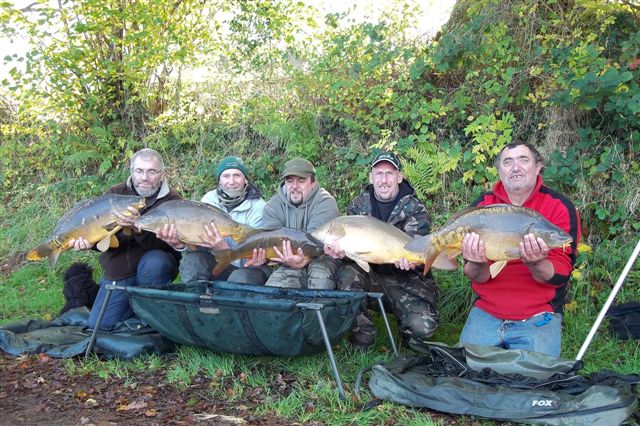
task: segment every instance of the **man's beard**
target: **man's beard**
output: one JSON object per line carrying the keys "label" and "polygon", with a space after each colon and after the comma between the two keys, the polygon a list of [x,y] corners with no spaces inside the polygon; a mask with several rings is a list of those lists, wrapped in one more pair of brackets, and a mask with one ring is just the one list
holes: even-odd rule
{"label": "man's beard", "polygon": [[301,192],[297,192],[296,195],[300,194],[299,195],[299,200],[297,201],[293,201],[292,197],[292,193],[288,193],[287,196],[288,201],[293,205],[296,207],[300,206],[303,202],[304,201],[304,197],[302,193]]}
{"label": "man's beard", "polygon": [[139,196],[144,197],[148,197],[152,196],[157,193],[161,185],[161,182],[159,182],[155,185],[148,189],[146,189],[140,188],[134,181],[134,187]]}

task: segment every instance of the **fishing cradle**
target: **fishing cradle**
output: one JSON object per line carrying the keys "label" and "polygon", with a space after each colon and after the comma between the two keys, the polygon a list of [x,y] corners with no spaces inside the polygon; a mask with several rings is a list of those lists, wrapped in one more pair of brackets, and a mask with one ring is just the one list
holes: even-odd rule
{"label": "fishing cradle", "polygon": [[130,303],[137,316],[165,337],[177,343],[206,347],[216,352],[246,355],[266,355],[287,356],[308,355],[326,351],[340,397],[346,397],[332,348],[350,330],[364,298],[368,296],[376,299],[384,320],[394,353],[398,355],[396,346],[381,298],[383,293],[373,293],[327,290],[295,289],[259,286],[220,281],[200,281],[191,283],[149,287],[106,285],[107,293],[102,306],[85,357],[91,353],[99,327],[113,290],[126,291],[129,295]]}

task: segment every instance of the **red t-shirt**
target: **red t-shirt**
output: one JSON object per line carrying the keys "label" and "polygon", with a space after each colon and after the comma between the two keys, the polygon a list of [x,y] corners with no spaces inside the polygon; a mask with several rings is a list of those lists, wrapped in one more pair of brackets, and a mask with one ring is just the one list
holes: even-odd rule
{"label": "red t-shirt", "polygon": [[[509,320],[522,320],[543,312],[554,312],[561,313],[566,299],[566,287],[575,263],[577,245],[580,238],[580,221],[578,213],[573,204],[564,196],[543,185],[542,178],[538,176],[536,187],[523,206],[537,211],[547,219],[573,237],[571,245],[567,249],[558,248],[550,250],[548,260],[552,262],[555,270],[554,276],[546,283],[537,282],[521,259],[510,260],[502,271],[495,277],[483,283],[472,282],[472,287],[478,298],[475,302],[475,306],[497,318]],[[512,205],[502,184],[498,182],[491,191],[482,195],[472,204],[478,206],[506,203]]]}

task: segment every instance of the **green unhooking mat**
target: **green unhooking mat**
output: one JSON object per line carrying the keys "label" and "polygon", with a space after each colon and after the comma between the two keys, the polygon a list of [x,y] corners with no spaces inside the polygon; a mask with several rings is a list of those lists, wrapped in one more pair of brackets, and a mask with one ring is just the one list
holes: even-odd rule
{"label": "green unhooking mat", "polygon": [[[369,387],[377,398],[416,407],[423,407],[447,413],[478,416],[494,419],[534,424],[559,425],[619,425],[634,412],[637,402],[637,392],[636,385],[640,379],[638,375],[624,376],[609,372],[593,373],[587,376],[577,375],[576,371],[580,364],[573,360],[565,360],[538,353],[521,350],[510,350],[485,346],[470,345],[451,347],[439,344],[411,345],[424,355],[406,356],[371,366]],[[359,374],[356,390],[360,388],[360,380],[364,371]]]}
{"label": "green unhooking mat", "polygon": [[139,317],[164,336],[175,342],[205,347],[218,352],[251,355],[257,354],[287,356],[305,355],[326,351],[320,323],[317,318],[318,312],[322,316],[330,344],[338,342],[350,329],[362,301],[366,294],[361,292],[323,290],[291,289],[248,285],[229,282],[198,282],[186,284],[176,284],[159,287],[128,287],[131,306]]}
{"label": "green unhooking mat", "polygon": [[[84,354],[89,344],[91,333],[87,326],[89,311],[85,306],[67,311],[61,316],[50,321],[44,320],[31,319],[0,326],[0,349],[11,355],[33,354],[44,353],[57,358],[68,358]],[[140,355],[152,353],[161,354],[173,351],[173,343],[159,334],[137,318],[132,318],[116,325],[113,330],[99,332],[92,352],[100,354],[107,358],[130,359]]]}

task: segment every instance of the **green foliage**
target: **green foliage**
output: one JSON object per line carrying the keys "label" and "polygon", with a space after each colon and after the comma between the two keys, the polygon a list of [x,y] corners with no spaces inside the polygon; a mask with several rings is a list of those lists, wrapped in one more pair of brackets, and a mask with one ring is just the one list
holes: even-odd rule
{"label": "green foliage", "polygon": [[[0,110],[0,184],[5,202],[0,210],[0,259],[31,249],[73,202],[101,192],[127,176],[126,161],[134,150],[148,146],[163,152],[171,185],[189,199],[198,199],[215,185],[214,166],[225,155],[241,155],[266,198],[276,193],[284,160],[301,155],[316,163],[320,184],[336,196],[342,211],[368,182],[368,163],[376,149],[391,148],[404,157],[405,175],[426,203],[435,229],[497,180],[492,158],[510,140],[528,140],[545,155],[544,180],[575,203],[582,218],[583,241],[593,250],[580,252],[565,316],[564,356],[574,356],[624,263],[639,232],[640,180],[640,29],[637,9],[622,2],[523,0],[519,1],[459,0],[447,25],[432,39],[415,36],[417,2],[394,0],[378,20],[355,20],[350,11],[323,16],[293,0],[229,2],[127,2],[127,10],[120,10],[121,2],[94,0],[86,2],[38,3],[22,11],[4,4],[0,12],[0,31],[11,38],[25,28],[35,47],[27,55],[4,58],[13,75],[3,83],[19,106]],[[168,367],[167,380],[187,385],[196,373],[212,377],[222,371],[216,396],[241,398],[249,387],[286,369],[304,372],[306,379],[285,400],[272,400],[263,410],[309,422],[422,424],[422,414],[385,404],[382,409],[360,413],[352,401],[340,406],[332,390],[325,364],[318,376],[319,359],[258,361],[233,357],[214,357],[204,351],[183,348],[176,365]],[[19,268],[0,285],[1,322],[23,317],[52,315],[60,308],[61,269],[81,255],[66,252],[53,272],[38,264]],[[439,272],[441,326],[434,339],[455,344],[473,296],[465,276],[461,273]],[[639,351],[635,344],[614,342],[604,329],[586,359],[589,371],[609,366],[625,372],[637,371]],[[339,346],[338,355],[349,383],[357,369],[378,358]],[[637,266],[618,298],[623,301],[639,298]],[[205,64],[212,77],[206,81],[188,82],[185,67]],[[238,370],[250,370],[256,382],[240,378]],[[318,412],[304,414],[307,401],[314,401]]]}

